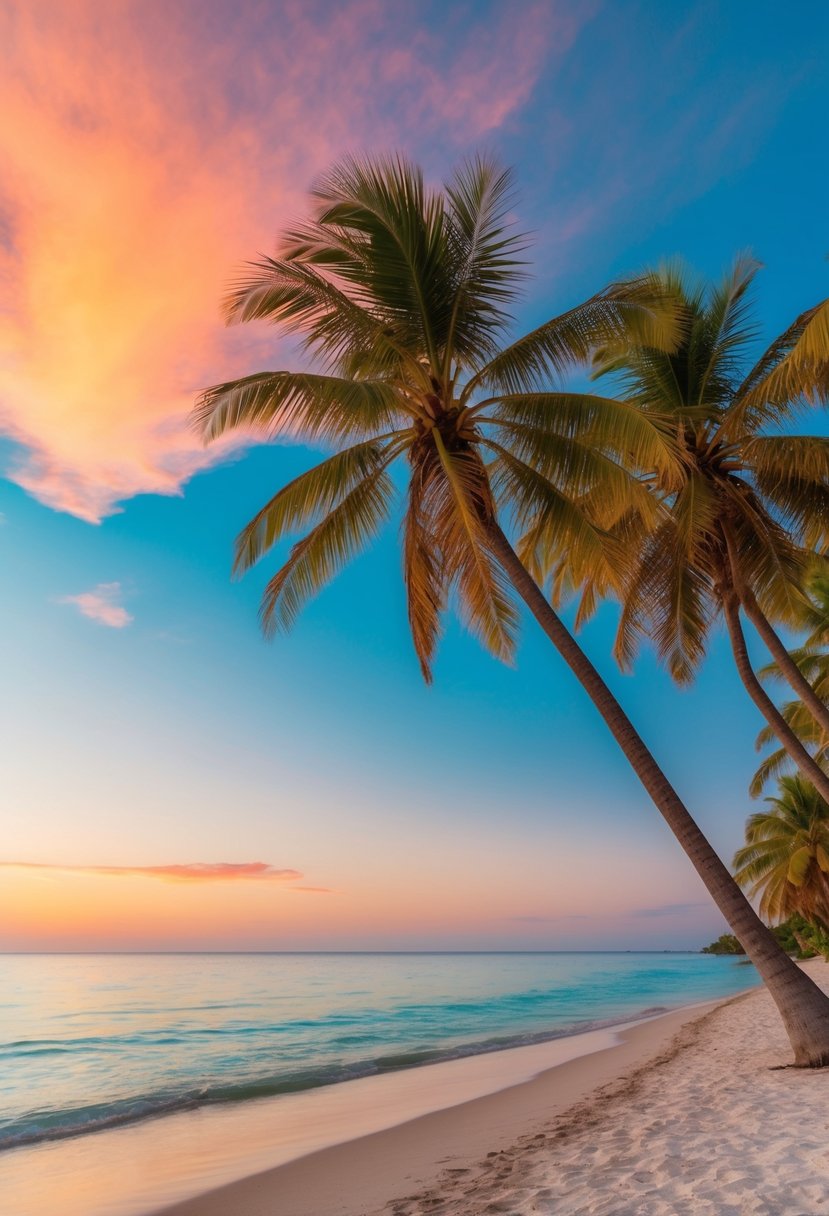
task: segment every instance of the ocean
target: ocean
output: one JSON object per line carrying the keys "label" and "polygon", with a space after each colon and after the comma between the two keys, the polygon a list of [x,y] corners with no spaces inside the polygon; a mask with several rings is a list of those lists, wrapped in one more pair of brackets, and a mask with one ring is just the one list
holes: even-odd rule
{"label": "ocean", "polygon": [[0,955],[0,1148],[9,1149],[67,1137],[78,1137],[167,1113],[306,1090],[437,1061],[566,1036],[693,1003],[727,996],[759,983],[755,969],[736,960],[689,953],[616,953]]}

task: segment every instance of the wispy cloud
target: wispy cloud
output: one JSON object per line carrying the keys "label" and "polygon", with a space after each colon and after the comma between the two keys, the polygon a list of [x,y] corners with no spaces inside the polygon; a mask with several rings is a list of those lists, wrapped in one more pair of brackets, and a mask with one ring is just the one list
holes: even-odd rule
{"label": "wispy cloud", "polygon": [[75,595],[60,597],[59,603],[75,606],[83,616],[109,627],[119,629],[128,625],[135,619],[121,603],[122,591],[120,582],[98,584],[93,590]]}
{"label": "wispy cloud", "polygon": [[[71,874],[120,878],[147,878],[178,882],[212,882],[245,881],[290,882],[300,880],[303,876],[301,872],[290,868],[278,868],[263,862],[236,863],[232,862],[192,863],[142,866],[61,865],[44,863],[9,861],[0,861],[0,868],[34,871],[46,874]],[[326,888],[295,888],[307,891],[324,891]]]}
{"label": "wispy cloud", "polygon": [[9,476],[43,503],[95,523],[137,493],[177,494],[191,475],[222,457],[222,448],[203,449],[186,424],[198,388],[272,361],[271,331],[222,331],[217,306],[225,283],[240,261],[270,247],[279,225],[303,206],[303,192],[314,176],[346,148],[401,146],[445,162],[504,123],[528,99],[550,46],[568,46],[580,22],[562,5],[524,2],[500,16],[464,9],[439,36],[416,5],[407,14],[375,0],[237,5],[230,24],[223,4],[137,0],[103,7],[95,0],[59,6],[48,0],[0,10],[0,231],[0,430],[20,445]]}

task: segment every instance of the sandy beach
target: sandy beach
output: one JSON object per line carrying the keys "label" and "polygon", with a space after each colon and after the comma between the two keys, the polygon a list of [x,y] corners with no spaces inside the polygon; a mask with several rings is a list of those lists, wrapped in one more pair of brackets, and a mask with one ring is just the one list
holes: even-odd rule
{"label": "sandy beach", "polygon": [[[785,1068],[791,1053],[771,999],[762,990],[704,1009],[680,1011],[624,1031],[618,1045],[545,1071],[532,1081],[321,1151],[166,1209],[165,1216],[412,1216],[416,1214],[548,1213],[563,1216],[793,1216],[829,1211],[829,1073]],[[821,985],[829,990],[829,968],[817,959],[804,965]]]}

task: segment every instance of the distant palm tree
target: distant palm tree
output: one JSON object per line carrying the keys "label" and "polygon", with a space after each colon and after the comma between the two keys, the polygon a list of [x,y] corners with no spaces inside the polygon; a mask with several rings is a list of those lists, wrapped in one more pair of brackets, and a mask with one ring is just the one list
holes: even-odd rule
{"label": "distant palm tree", "polygon": [[773,809],[751,815],[746,824],[746,845],[736,852],[733,863],[736,879],[754,897],[760,896],[759,912],[771,922],[780,922],[797,913],[824,930],[829,929],[829,806],[810,785],[797,776],[786,776],[779,781],[779,796],[766,799]]}
{"label": "distant palm tree", "polygon": [[[625,541],[635,563],[626,582],[616,652],[624,667],[630,665],[641,637],[650,636],[677,681],[689,682],[704,654],[711,625],[724,616],[739,674],[753,701],[797,768],[829,800],[829,776],[819,767],[761,685],[749,659],[740,613],[744,611],[768,646],[778,668],[823,732],[829,736],[829,709],[790,656],[771,621],[796,621],[807,607],[802,587],[816,547],[829,541],[829,437],[794,435],[782,429],[801,405],[804,384],[780,373],[794,340],[778,340],[750,370],[747,355],[754,334],[748,293],[758,268],[750,259],[741,258],[721,283],[709,288],[694,283],[675,265],[657,273],[666,291],[675,295],[689,321],[679,346],[671,352],[640,346],[600,356],[596,374],[616,373],[627,400],[646,416],[672,420],[681,449],[681,476],[673,466],[666,477],[653,469],[653,483],[667,510],[656,528],[648,529],[642,518],[625,521]],[[779,385],[797,383],[797,394],[784,398]],[[776,434],[763,431],[769,423],[778,424]]]}
{"label": "distant palm tree", "polygon": [[399,159],[347,160],[324,176],[314,189],[312,218],[284,235],[277,256],[251,264],[227,300],[228,320],[266,318],[297,333],[322,364],[320,372],[273,371],[214,386],[201,396],[195,417],[208,441],[235,427],[331,445],[336,453],[280,489],[238,537],[235,570],[242,573],[291,531],[304,533],[266,587],[261,614],[265,631],[290,627],[304,603],[371,541],[391,515],[397,489],[388,469],[399,458],[409,465],[402,543],[411,635],[426,679],[449,602],[494,655],[507,660],[514,652],[518,618],[512,592],[516,590],[584,687],[766,982],[782,1014],[799,1064],[829,1064],[829,1001],[780,949],[691,817],[609,689],[559,618],[507,538],[500,521],[517,531],[567,552],[569,576],[579,582],[589,569],[608,579],[622,555],[609,534],[621,521],[654,511],[654,496],[623,468],[626,459],[669,475],[677,456],[671,430],[622,401],[551,390],[549,382],[575,363],[587,361],[598,344],[619,350],[634,342],[661,349],[677,342],[677,319],[657,284],[647,279],[609,288],[504,347],[512,300],[523,276],[522,240],[509,229],[510,177],[484,158],[463,165],[442,190],[427,190],[419,169]]}

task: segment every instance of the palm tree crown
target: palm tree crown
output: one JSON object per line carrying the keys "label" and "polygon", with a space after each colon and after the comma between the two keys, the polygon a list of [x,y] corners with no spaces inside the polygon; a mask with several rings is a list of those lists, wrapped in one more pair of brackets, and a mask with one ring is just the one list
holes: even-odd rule
{"label": "palm tree crown", "polygon": [[403,526],[404,570],[413,640],[427,680],[450,591],[465,622],[495,655],[508,660],[514,649],[517,612],[485,528],[500,506],[529,540],[567,549],[575,579],[607,563],[607,525],[626,513],[652,510],[649,496],[618,458],[622,451],[663,470],[672,459],[673,441],[654,420],[611,398],[549,391],[549,381],[602,345],[642,342],[662,348],[676,340],[676,322],[669,303],[650,279],[614,286],[504,347],[510,308],[526,272],[520,257],[526,241],[507,224],[511,176],[483,157],[462,166],[442,191],[430,191],[417,167],[397,159],[346,161],[323,177],[312,192],[313,218],[284,234],[277,256],[252,264],[226,300],[226,315],[232,322],[266,318],[298,333],[322,366],[319,372],[270,371],[211,387],[197,405],[197,422],[208,440],[235,426],[334,446],[335,454],[279,491],[253,518],[238,539],[235,569],[240,574],[288,533],[305,532],[266,588],[261,614],[266,632],[291,626],[301,608],[390,519],[397,490],[389,469],[400,457],[409,461],[408,499]]}
{"label": "palm tree crown", "polygon": [[790,622],[805,608],[802,586],[813,546],[825,544],[829,531],[829,438],[795,435],[784,429],[804,400],[805,375],[784,377],[781,370],[794,342],[779,340],[751,367],[748,356],[756,331],[751,319],[750,290],[758,267],[743,257],[720,283],[708,288],[695,283],[676,266],[658,272],[666,290],[675,293],[688,322],[680,347],[668,352],[639,347],[600,359],[597,374],[618,373],[626,396],[646,414],[672,419],[681,449],[681,472],[677,481],[666,483],[651,469],[666,510],[658,526],[646,536],[634,531],[628,542],[640,554],[624,594],[624,606],[617,641],[617,657],[629,666],[642,635],[650,636],[676,680],[690,681],[703,656],[710,626],[721,614],[725,597],[736,591],[740,601],[756,602],[768,618]]}
{"label": "palm tree crown", "polygon": [[746,845],[737,851],[734,858],[735,878],[754,896],[760,895],[759,913],[772,921],[781,921],[796,912],[825,928],[829,927],[829,807],[809,783],[795,775],[781,778],[779,796],[767,799],[772,809],[752,815],[746,823]]}

